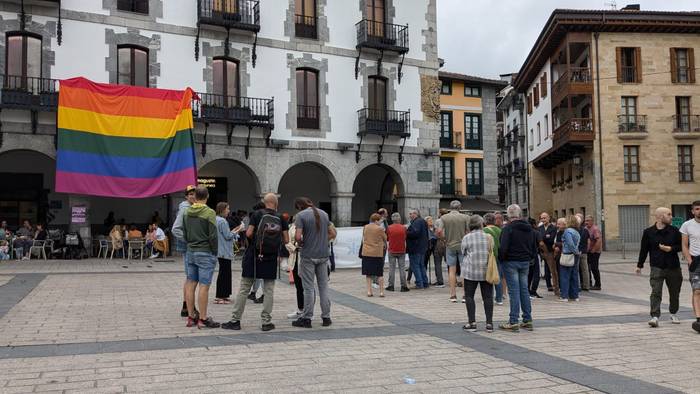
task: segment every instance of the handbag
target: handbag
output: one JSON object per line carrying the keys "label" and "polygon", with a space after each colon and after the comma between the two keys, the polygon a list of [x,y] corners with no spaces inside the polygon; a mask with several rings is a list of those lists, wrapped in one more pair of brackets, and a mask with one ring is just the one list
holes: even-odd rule
{"label": "handbag", "polygon": [[486,275],[486,281],[490,284],[495,285],[500,282],[500,278],[498,270],[497,263],[496,259],[493,253],[494,242],[492,237],[490,235],[488,238],[489,249],[488,250],[488,259]]}
{"label": "handbag", "polygon": [[575,258],[574,254],[562,254],[560,260],[559,264],[562,266],[567,267],[573,267],[575,264]]}
{"label": "handbag", "polygon": [[330,243],[330,256],[329,254],[330,270],[332,272],[334,272],[336,267],[335,262],[335,257],[334,252],[333,243]]}

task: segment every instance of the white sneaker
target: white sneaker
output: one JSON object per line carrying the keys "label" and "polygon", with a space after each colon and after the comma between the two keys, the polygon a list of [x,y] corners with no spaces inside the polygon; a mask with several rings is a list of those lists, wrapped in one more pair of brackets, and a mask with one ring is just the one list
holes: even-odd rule
{"label": "white sneaker", "polygon": [[287,315],[288,319],[292,319],[295,320],[299,318],[300,318],[303,313],[303,311],[298,310],[296,311],[291,313]]}
{"label": "white sneaker", "polygon": [[573,301],[577,302],[580,302],[580,298],[577,298]]}
{"label": "white sneaker", "polygon": [[567,298],[558,298],[558,301],[561,302],[569,302],[569,299]]}
{"label": "white sneaker", "polygon": [[158,254],[154,254],[150,256],[149,259],[153,259],[158,258]]}
{"label": "white sneaker", "polygon": [[674,314],[670,314],[672,315],[670,316],[672,324],[681,324],[681,322],[679,318]]}
{"label": "white sneaker", "polygon": [[496,301],[495,304],[499,306],[505,305],[503,304],[505,303]]}
{"label": "white sneaker", "polygon": [[374,289],[378,289],[379,287],[380,286],[376,283],[372,283],[371,287]]}
{"label": "white sneaker", "polygon": [[652,317],[648,322],[649,326],[654,328],[658,327],[659,323],[658,318],[656,317]]}

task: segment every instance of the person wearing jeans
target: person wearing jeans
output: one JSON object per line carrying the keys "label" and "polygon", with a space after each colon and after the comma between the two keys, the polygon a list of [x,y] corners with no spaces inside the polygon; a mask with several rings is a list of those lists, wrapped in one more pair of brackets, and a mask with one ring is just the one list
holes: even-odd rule
{"label": "person wearing jeans", "polygon": [[[188,261],[189,257],[187,253],[187,244],[184,240],[182,226],[184,212],[195,202],[195,187],[192,185],[187,185],[185,192],[185,200],[180,203],[178,207],[178,211],[171,231],[175,239],[175,247],[176,251],[182,254],[185,274],[187,273]],[[183,302],[181,312],[181,317],[187,317],[188,313],[186,301],[186,295],[187,279],[183,285]],[[199,315],[198,312],[195,308],[195,316]],[[152,241],[156,241],[154,237]]]}
{"label": "person wearing jeans", "polygon": [[429,287],[426,271],[423,264],[425,255],[427,251],[429,243],[427,222],[420,216],[420,212],[416,209],[409,210],[409,216],[411,220],[410,224],[407,230],[407,252],[409,256],[410,267],[415,276],[416,288],[419,289]]}
{"label": "person wearing jeans", "polygon": [[589,233],[588,250],[587,258],[588,266],[594,280],[594,285],[589,289],[594,290],[601,290],[601,277],[599,267],[599,261],[602,250],[602,234],[599,228],[594,224],[594,220],[592,216],[588,215],[585,219],[586,227]]}
{"label": "person wearing jeans", "polygon": [[588,264],[588,258],[587,254],[588,248],[588,240],[590,236],[588,229],[584,226],[584,217],[582,213],[576,214],[579,226],[578,229],[580,236],[579,248],[580,254],[578,259],[579,263],[580,289],[584,291],[590,291],[590,272]]}
{"label": "person wearing jeans", "polygon": [[[502,231],[500,242],[499,254],[500,260],[504,262],[504,268],[510,300],[510,310],[509,321],[500,325],[499,328],[516,333],[521,327],[528,330],[533,330],[533,325],[531,311],[531,302],[528,289],[528,274],[530,261],[537,256],[537,238],[531,225],[525,220],[521,219],[522,210],[516,203],[507,208],[507,214],[510,222]],[[522,323],[518,324],[521,310],[522,310]]]}
{"label": "person wearing jeans", "polygon": [[[575,215],[568,218],[567,227],[562,238],[562,254],[559,271],[560,277],[560,283],[561,295],[558,301],[567,302],[571,300],[575,301],[579,301],[579,265],[578,256],[580,253],[579,249],[580,235],[578,231],[578,219]],[[562,263],[568,258],[573,257],[574,262],[573,266],[567,266]]]}
{"label": "person wearing jeans", "polygon": [[502,264],[498,259],[498,252],[500,245],[501,228],[497,227],[495,224],[496,215],[492,213],[486,213],[483,218],[485,227],[484,227],[483,231],[491,236],[494,242],[493,251],[495,258],[496,256],[500,280],[499,283],[495,285],[495,300],[497,305],[503,305],[503,283],[505,281]]}
{"label": "person wearing jeans", "polygon": [[486,320],[485,328],[487,332],[493,332],[493,326],[492,320],[493,312],[493,285],[486,281],[486,275],[489,259],[493,253],[495,246],[492,236],[483,231],[483,220],[481,216],[477,215],[472,215],[469,221],[469,233],[464,236],[461,245],[461,250],[465,257],[462,262],[462,270],[464,281],[465,302],[468,315],[468,324],[462,327],[465,331],[475,332],[477,328],[475,313],[476,307],[474,297],[477,286],[480,288],[483,302]]}
{"label": "person wearing jeans", "polygon": [[401,215],[396,212],[391,215],[392,223],[386,231],[388,242],[389,266],[389,272],[388,285],[385,290],[390,291],[394,291],[396,266],[398,266],[401,289],[402,292],[409,291],[406,278],[405,265],[406,243],[406,229],[401,223]]}

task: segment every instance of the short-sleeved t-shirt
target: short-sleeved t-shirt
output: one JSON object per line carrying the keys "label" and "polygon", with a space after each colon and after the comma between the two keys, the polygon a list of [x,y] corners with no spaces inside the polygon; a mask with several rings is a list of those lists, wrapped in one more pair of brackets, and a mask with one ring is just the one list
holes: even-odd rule
{"label": "short-sleeved t-shirt", "polygon": [[684,222],[680,229],[681,234],[688,236],[689,240],[689,251],[691,256],[700,256],[700,224],[696,219],[691,219],[685,222]]}
{"label": "short-sleeved t-shirt", "polygon": [[446,240],[448,249],[455,250],[460,250],[462,239],[467,232],[468,234],[468,228],[469,216],[463,214],[458,211],[450,211],[449,213],[444,215],[440,218],[442,222],[442,227],[444,230],[444,236]]}
{"label": "short-sleeved t-shirt", "polygon": [[402,254],[406,252],[406,226],[396,223],[389,226],[387,230],[388,246],[389,253]]}
{"label": "short-sleeved t-shirt", "polygon": [[319,225],[317,230],[315,214],[313,207],[309,207],[298,213],[295,218],[295,224],[297,229],[302,229],[303,233],[303,244],[300,252],[301,258],[307,258],[320,259],[329,257],[329,251],[328,230],[329,222],[328,215],[323,211],[317,208],[315,209],[319,215]]}

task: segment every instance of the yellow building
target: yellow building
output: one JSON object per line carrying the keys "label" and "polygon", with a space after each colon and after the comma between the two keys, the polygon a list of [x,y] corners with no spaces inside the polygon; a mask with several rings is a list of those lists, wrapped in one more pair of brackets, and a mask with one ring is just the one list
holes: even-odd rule
{"label": "yellow building", "polygon": [[700,49],[700,14],[692,12],[658,12],[628,8],[618,11],[591,11],[555,10],[522,67],[514,84],[526,99],[530,197],[533,211],[547,211],[558,217],[582,211],[593,215],[603,231],[608,249],[633,249],[638,247],[643,229],[653,223],[653,211],[660,206],[670,207],[680,222],[689,216],[689,203],[700,198],[694,161],[700,136],[700,91],[696,82],[695,49]]}
{"label": "yellow building", "polygon": [[503,209],[498,201],[496,107],[496,95],[508,82],[497,80],[493,80],[448,72],[440,72],[439,77],[442,83],[440,102],[441,112],[440,145],[440,180],[441,207],[448,207],[450,201],[457,199],[461,201],[464,209],[476,212],[483,212]]}

